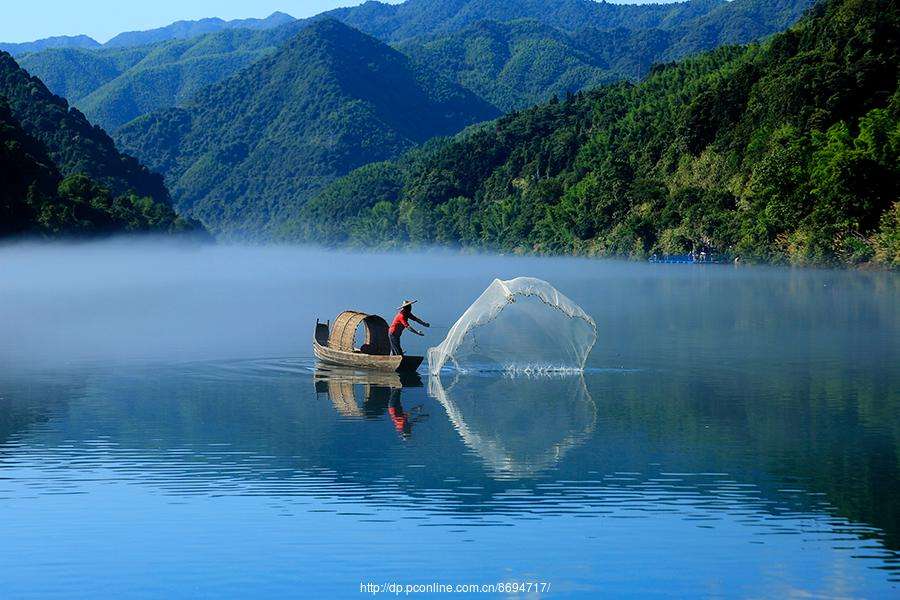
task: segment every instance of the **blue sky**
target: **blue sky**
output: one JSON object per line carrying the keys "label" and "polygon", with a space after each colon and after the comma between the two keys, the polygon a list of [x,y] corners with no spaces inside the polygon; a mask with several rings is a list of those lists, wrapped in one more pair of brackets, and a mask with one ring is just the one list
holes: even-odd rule
{"label": "blue sky", "polygon": [[[137,2],[128,0],[18,0],[4,2],[3,17],[0,21],[0,42],[24,42],[51,36],[86,34],[103,43],[120,32],[149,29],[166,25],[178,20],[191,20],[208,17],[218,17],[228,19],[266,16],[278,10],[299,18],[310,16],[337,6],[357,5],[363,0],[154,0]],[[655,0],[624,0],[625,2],[642,3]],[[396,3],[401,0],[381,0]]]}
{"label": "blue sky", "polygon": [[361,0],[154,0],[137,2],[129,0],[27,0],[3,3],[3,16],[0,20],[0,42],[23,42],[56,35],[86,34],[102,42],[123,31],[140,30],[163,26],[178,20],[218,16],[225,19],[267,16],[277,10],[299,17],[306,17],[335,7],[359,4]]}

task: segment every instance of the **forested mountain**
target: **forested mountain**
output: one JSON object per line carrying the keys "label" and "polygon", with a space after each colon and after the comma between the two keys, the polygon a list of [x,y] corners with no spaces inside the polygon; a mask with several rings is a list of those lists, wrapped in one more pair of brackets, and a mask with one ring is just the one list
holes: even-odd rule
{"label": "forested mountain", "polygon": [[814,3],[810,1],[774,0],[752,0],[748,1],[732,0],[714,8],[707,13],[669,28],[674,32],[675,41],[668,53],[668,59],[678,58],[727,44],[741,44],[760,39],[772,33],[782,31],[794,23]]}
{"label": "forested mountain", "polygon": [[150,51],[152,47],[143,47],[138,49],[120,50],[101,50],[93,51],[77,48],[58,48],[25,55],[17,58],[17,62],[32,75],[40,79],[54,94],[64,98],[73,106],[77,106],[83,98],[135,65]]}
{"label": "forested mountain", "polygon": [[50,97],[41,84],[26,77],[8,54],[0,53],[0,236],[23,234],[52,235],[93,235],[106,233],[143,231],[170,232],[193,230],[197,225],[178,217],[166,201],[166,194],[158,177],[149,174],[133,160],[118,154],[102,130],[91,128],[78,113],[69,113],[61,99]]}
{"label": "forested mountain", "polygon": [[46,83],[53,92],[66,98],[94,121],[111,131],[141,115],[182,103],[206,86],[216,83],[267,55],[272,54],[303,26],[297,22],[270,30],[236,29],[149,45],[88,51],[75,49],[57,49],[24,56],[20,61],[22,66]]}
{"label": "forested mountain", "polygon": [[[395,46],[416,61],[447,76],[503,110],[523,108],[557,94],[584,89],[624,77],[640,79],[653,63],[679,57],[723,43],[747,42],[784,28],[798,17],[811,0],[705,0],[679,4],[627,6],[597,3],[590,0],[544,0],[542,10],[531,0],[503,2],[443,2],[438,6],[425,0],[409,0],[401,5],[366,4],[329,13],[386,41],[395,40]],[[204,86],[217,83],[280,47],[310,22],[325,18],[321,16],[305,21],[294,21],[262,31],[236,29],[150,45],[98,50],[50,50],[22,57],[21,64],[90,118],[112,132],[137,116],[183,103]],[[484,21],[490,15],[514,21]],[[360,17],[374,11],[382,16],[370,19]],[[403,37],[414,32],[422,34],[412,40]]]}
{"label": "forested mountain", "polygon": [[167,202],[169,197],[161,176],[150,172],[136,160],[119,153],[113,141],[101,128],[93,126],[77,109],[70,109],[66,101],[52,94],[39,79],[29,76],[9,54],[0,52],[0,95],[6,99],[12,115],[26,133],[42,144],[63,175],[84,173],[116,194],[134,192],[141,196],[149,196],[160,202]]}
{"label": "forested mountain", "polygon": [[297,210],[309,196],[338,176],[364,164],[390,158],[434,136],[456,132],[469,124],[498,116],[495,108],[454,84],[416,66],[406,56],[380,42],[331,19],[310,24],[280,50],[217,85],[205,89],[184,106],[142,117],[121,129],[117,137],[124,149],[165,175],[180,209],[199,218],[215,232],[236,236],[259,235]]}
{"label": "forested mountain", "polygon": [[869,261],[900,267],[900,203],[898,199],[900,136],[900,95],[897,88],[900,11],[893,0],[830,0],[814,8],[800,23],[759,46],[728,47],[674,64],[658,67],[639,85],[621,83],[540,105],[412,151],[397,161],[365,166],[328,186],[284,232],[287,239],[370,246],[437,243],[512,250],[646,257],[654,253],[676,253],[705,248],[749,259],[804,264],[853,264]]}
{"label": "forested mountain", "polygon": [[[482,21],[459,32],[435,37],[427,37],[400,45],[399,50],[472,91],[502,110],[507,111],[524,108],[558,94],[584,89],[619,79],[620,75],[610,71],[608,64],[572,35],[534,20],[519,20],[508,22]],[[634,31],[622,30],[628,38]]]}
{"label": "forested mountain", "polygon": [[84,35],[79,35],[75,36],[58,36],[50,37],[30,42],[18,43],[0,43],[0,50],[8,53],[14,56],[19,56],[28,53],[37,52],[48,49],[55,48],[80,48],[87,49],[100,48],[101,44],[88,36]]}
{"label": "forested mountain", "polygon": [[296,32],[290,28],[280,28],[276,31],[230,30],[184,40],[175,40],[152,45],[90,52],[77,50],[52,50],[24,57],[21,62],[25,68],[42,79],[55,92],[68,98],[91,119],[112,131],[141,115],[185,102],[200,90],[221,80],[264,57],[273,53]]}
{"label": "forested mountain", "polygon": [[217,18],[210,18],[193,21],[179,21],[164,27],[149,30],[126,32],[117,35],[103,45],[107,48],[118,48],[145,45],[176,39],[187,39],[210,33],[232,29],[265,30],[275,28],[295,20],[292,16],[278,11],[263,19],[239,19],[228,21]]}
{"label": "forested mountain", "polygon": [[534,20],[521,20],[505,22],[481,21],[460,31],[408,41],[398,46],[404,52],[484,98],[505,111],[521,109],[546,100],[553,96],[582,90],[622,79],[637,80],[646,75],[653,64],[676,59],[727,43],[745,43],[784,29],[798,18],[811,2],[795,0],[736,0],[713,7],[710,12],[687,19],[683,10],[652,28],[619,27],[605,30],[592,25],[568,32]]}

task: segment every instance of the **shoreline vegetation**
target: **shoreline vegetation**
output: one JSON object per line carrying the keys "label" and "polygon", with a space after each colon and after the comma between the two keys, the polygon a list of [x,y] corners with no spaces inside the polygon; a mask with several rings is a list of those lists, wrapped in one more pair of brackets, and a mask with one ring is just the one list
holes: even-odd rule
{"label": "shoreline vegetation", "polygon": [[428,246],[398,245],[390,247],[332,246],[313,243],[302,243],[271,240],[255,240],[237,241],[216,239],[203,228],[176,232],[154,231],[115,232],[106,234],[70,233],[50,237],[39,233],[30,233],[0,237],[0,251],[28,248],[35,249],[51,249],[58,246],[74,248],[85,247],[102,247],[108,244],[112,249],[123,243],[129,247],[160,244],[166,248],[197,251],[219,248],[243,248],[249,250],[306,250],[311,252],[380,255],[386,258],[407,256],[444,259],[475,257],[520,258],[607,262],[623,265],[664,265],[673,269],[687,269],[695,267],[710,267],[718,269],[762,269],[849,272],[895,274],[898,268],[875,262],[859,263],[851,267],[831,264],[802,264],[755,261],[736,256],[721,256],[705,260],[662,260],[662,256],[643,258],[624,255],[601,255],[550,253],[541,253],[519,249],[507,250],[467,246],[435,245]]}

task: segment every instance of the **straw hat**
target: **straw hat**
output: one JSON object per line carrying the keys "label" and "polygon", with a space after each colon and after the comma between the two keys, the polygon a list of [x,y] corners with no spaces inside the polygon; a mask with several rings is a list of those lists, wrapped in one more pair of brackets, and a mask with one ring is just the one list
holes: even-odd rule
{"label": "straw hat", "polygon": [[417,300],[405,300],[398,308],[398,310],[401,310],[408,306],[412,306],[413,304],[417,302]]}

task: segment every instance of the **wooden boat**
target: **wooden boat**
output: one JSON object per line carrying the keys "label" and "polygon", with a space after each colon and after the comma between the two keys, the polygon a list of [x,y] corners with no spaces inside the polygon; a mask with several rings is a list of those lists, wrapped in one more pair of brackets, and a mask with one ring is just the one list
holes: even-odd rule
{"label": "wooden boat", "polygon": [[[355,311],[346,311],[337,316],[333,324],[317,322],[313,342],[313,350],[316,357],[324,363],[360,369],[401,372],[414,371],[423,363],[424,356],[395,356],[390,354],[390,343],[388,337],[388,324],[382,317]],[[365,330],[365,342],[357,348],[356,343],[357,330],[361,327]]]}

